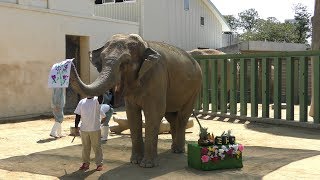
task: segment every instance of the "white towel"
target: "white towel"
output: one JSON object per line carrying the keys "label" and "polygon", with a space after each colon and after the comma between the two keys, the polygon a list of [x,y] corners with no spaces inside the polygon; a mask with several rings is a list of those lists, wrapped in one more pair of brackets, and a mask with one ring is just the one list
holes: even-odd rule
{"label": "white towel", "polygon": [[61,88],[68,87],[69,85],[70,72],[73,59],[67,59],[63,61],[55,64],[53,65],[49,74],[48,81],[48,87],[51,88]]}

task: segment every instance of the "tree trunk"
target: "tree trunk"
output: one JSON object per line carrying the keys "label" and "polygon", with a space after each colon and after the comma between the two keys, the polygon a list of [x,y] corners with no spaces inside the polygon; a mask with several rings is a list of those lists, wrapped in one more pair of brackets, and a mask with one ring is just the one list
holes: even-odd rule
{"label": "tree trunk", "polygon": [[[312,50],[320,50],[320,0],[315,0],[314,16],[312,18]],[[312,70],[312,94],[311,105],[309,113],[309,115],[313,117],[314,115],[314,87],[313,89],[314,83],[313,68],[313,64],[314,60],[313,57],[311,62]]]}

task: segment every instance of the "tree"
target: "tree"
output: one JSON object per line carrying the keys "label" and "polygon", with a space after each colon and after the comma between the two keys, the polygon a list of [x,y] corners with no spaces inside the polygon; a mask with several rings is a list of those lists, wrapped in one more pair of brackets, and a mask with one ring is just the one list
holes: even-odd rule
{"label": "tree", "polygon": [[[314,15],[312,19],[312,50],[320,50],[320,0],[315,0],[315,4]],[[315,78],[313,74],[312,77],[312,96],[310,108],[309,115],[313,117],[314,117],[314,80]],[[313,69],[315,60],[313,56],[312,59],[312,71]]]}
{"label": "tree", "polygon": [[298,39],[295,33],[295,25],[290,23],[282,23],[278,21],[275,17],[270,17],[266,20],[262,19],[258,19],[253,31],[247,31],[240,35],[240,38],[243,40],[263,41],[282,42],[294,42]]}
{"label": "tree", "polygon": [[307,7],[299,3],[294,6],[294,10],[295,14],[294,17],[296,28],[296,33],[298,37],[296,44],[297,43],[306,43],[308,38],[312,35],[310,34],[311,30],[311,24],[310,20],[311,14],[307,12]]}
{"label": "tree", "polygon": [[258,12],[254,9],[250,9],[243,11],[239,13],[237,18],[231,15],[224,16],[225,18],[234,32],[238,33],[241,40],[248,41],[250,40],[255,41],[269,41],[276,42],[299,43],[306,43],[308,38],[310,37],[311,25],[309,19],[311,15],[307,12],[307,8],[301,4],[295,4],[294,7],[295,16],[294,14],[294,21],[290,20],[283,23],[279,21],[274,17],[270,17],[266,19],[260,19]]}
{"label": "tree", "polygon": [[239,27],[243,29],[244,31],[249,32],[247,31],[252,31],[258,21],[259,17],[258,13],[255,9],[251,8],[252,9],[249,9],[239,13],[238,15],[239,17],[238,21]]}
{"label": "tree", "polygon": [[232,15],[224,15],[224,17],[231,28],[232,31],[235,32],[237,31],[238,26],[238,22],[237,18],[236,18]]}

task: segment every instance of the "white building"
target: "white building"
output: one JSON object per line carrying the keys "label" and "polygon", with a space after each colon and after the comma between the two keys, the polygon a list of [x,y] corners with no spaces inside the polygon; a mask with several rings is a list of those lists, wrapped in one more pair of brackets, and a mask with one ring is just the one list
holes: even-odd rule
{"label": "white building", "polygon": [[[95,5],[94,0],[0,0],[0,19],[1,25],[0,32],[1,36],[0,47],[0,102],[0,120],[29,117],[51,112],[50,103],[52,90],[47,87],[48,72],[53,64],[67,58],[75,58],[79,61],[77,65],[84,82],[89,83],[93,81],[97,75],[97,71],[89,62],[89,52],[103,45],[114,33],[136,33],[148,40],[164,41],[187,50],[198,48],[221,48],[222,31],[230,29],[219,12],[209,0],[138,0],[134,1],[128,0],[124,2],[99,5]],[[80,98],[68,87],[67,92],[67,108],[71,109],[75,107]]]}
{"label": "white building", "polygon": [[[1,36],[0,45],[0,102],[0,119],[10,119],[16,117],[34,116],[51,112],[50,104],[52,91],[47,86],[48,75],[52,65],[57,62],[64,60],[67,57],[76,57],[79,61],[80,75],[84,81],[88,83],[95,79],[93,72],[97,70],[90,65],[88,52],[101,46],[106,40],[116,33],[139,33],[139,27],[137,23],[111,19],[93,16],[94,11],[94,1],[89,0],[0,0],[0,19],[1,25],[0,32]],[[77,103],[78,99],[77,95],[68,88],[67,99],[67,107],[73,108]]]}
{"label": "white building", "polygon": [[179,47],[185,50],[191,50],[197,48],[218,48],[222,47],[222,33],[226,31],[230,31],[230,28],[226,21],[210,0],[102,0],[103,4],[95,6],[95,14],[101,16],[129,21],[139,22],[139,33],[144,39],[158,41],[162,41]]}

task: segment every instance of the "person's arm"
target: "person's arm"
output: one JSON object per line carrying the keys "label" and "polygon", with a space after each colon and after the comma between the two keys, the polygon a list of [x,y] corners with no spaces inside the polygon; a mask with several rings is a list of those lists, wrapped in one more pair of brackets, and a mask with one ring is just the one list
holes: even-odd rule
{"label": "person's arm", "polygon": [[105,117],[101,119],[101,124],[102,124],[106,121],[106,117]]}
{"label": "person's arm", "polygon": [[80,115],[76,114],[75,121],[75,128],[79,128],[78,127],[81,117]]}

